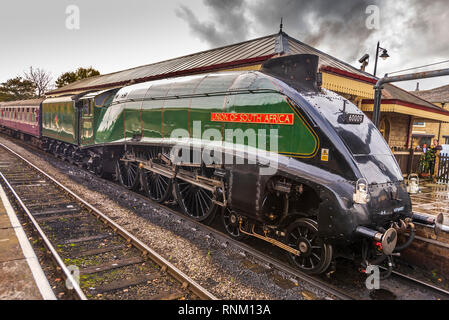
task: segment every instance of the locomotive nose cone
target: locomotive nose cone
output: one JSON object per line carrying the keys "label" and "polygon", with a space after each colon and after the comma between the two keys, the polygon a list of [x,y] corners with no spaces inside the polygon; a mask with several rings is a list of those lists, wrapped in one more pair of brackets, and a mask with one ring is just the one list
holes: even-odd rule
{"label": "locomotive nose cone", "polygon": [[389,255],[391,255],[396,247],[397,241],[397,231],[393,228],[391,228],[387,230],[383,236],[382,241],[382,247],[384,254]]}

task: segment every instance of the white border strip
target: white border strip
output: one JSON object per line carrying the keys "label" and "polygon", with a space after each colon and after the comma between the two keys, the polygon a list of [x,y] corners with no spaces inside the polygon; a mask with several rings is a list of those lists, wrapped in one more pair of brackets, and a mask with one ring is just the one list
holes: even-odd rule
{"label": "white border strip", "polygon": [[23,252],[25,258],[30,268],[36,284],[44,300],[57,300],[57,299],[49,283],[34,251],[10,203],[2,186],[0,184],[0,197],[6,210],[6,212],[10,220],[11,224],[14,229],[19,242]]}

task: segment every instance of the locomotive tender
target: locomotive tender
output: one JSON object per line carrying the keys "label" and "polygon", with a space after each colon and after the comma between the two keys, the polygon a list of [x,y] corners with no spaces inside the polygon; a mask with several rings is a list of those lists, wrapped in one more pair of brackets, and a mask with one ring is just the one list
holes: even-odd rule
{"label": "locomotive tender", "polygon": [[[353,104],[339,95],[321,88],[318,70],[318,57],[313,55],[293,55],[271,59],[264,64],[261,71],[244,71],[197,75],[153,81],[107,90],[47,99],[42,102],[38,118],[41,122],[40,146],[60,157],[84,166],[100,176],[113,176],[128,189],[141,189],[152,201],[163,202],[174,196],[185,215],[207,224],[219,213],[227,232],[236,239],[253,236],[284,249],[295,266],[312,275],[326,272],[336,257],[342,256],[360,260],[364,265],[380,263],[387,259],[391,270],[391,255],[407,247],[413,239],[414,231],[413,221],[441,226],[442,216],[435,220],[412,213],[411,201],[399,167],[387,144],[373,123]],[[397,247],[398,232],[410,231],[409,240]],[[2,128],[12,128],[2,115],[6,106],[0,105]]]}

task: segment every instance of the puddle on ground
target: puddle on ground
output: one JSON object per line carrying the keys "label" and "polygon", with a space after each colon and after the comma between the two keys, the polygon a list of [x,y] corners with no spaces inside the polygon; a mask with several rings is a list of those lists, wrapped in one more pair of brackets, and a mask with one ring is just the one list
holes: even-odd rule
{"label": "puddle on ground", "polygon": [[[445,185],[431,184],[427,184],[422,187],[422,192],[418,194],[412,194],[411,197],[413,208],[418,212],[432,215],[436,215],[442,213],[449,217],[449,186]],[[446,222],[449,223],[449,221]]]}

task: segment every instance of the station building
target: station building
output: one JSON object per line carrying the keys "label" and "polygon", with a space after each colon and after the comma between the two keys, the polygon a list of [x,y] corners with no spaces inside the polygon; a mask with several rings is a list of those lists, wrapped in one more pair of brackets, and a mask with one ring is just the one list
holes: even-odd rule
{"label": "station building", "polygon": [[[373,108],[374,86],[378,79],[372,75],[289,36],[284,31],[276,34],[189,55],[118,72],[85,79],[48,93],[49,96],[58,96],[68,94],[74,94],[90,90],[99,90],[154,80],[195,74],[236,70],[259,70],[264,62],[274,57],[285,55],[302,54],[314,54],[319,56],[320,68],[322,75],[322,86],[345,97],[354,103],[371,118]],[[380,130],[394,152],[401,156],[407,156],[407,150],[421,142],[420,135],[429,137],[429,133],[418,130],[423,123],[430,128],[437,127],[441,123],[449,123],[449,110],[427,101],[422,97],[404,90],[392,84],[385,84],[383,92],[383,99],[381,107],[381,117]],[[404,163],[400,165],[404,171]]]}
{"label": "station building", "polygon": [[[420,121],[416,121],[414,125],[414,134],[416,135],[418,132],[427,136],[427,140],[420,139],[424,141],[428,141],[432,138],[438,139],[441,144],[449,144],[449,123],[439,122],[441,123],[428,122],[423,119]],[[423,99],[432,103],[443,110],[449,111],[449,85],[445,85],[434,89],[420,91],[418,90],[411,93],[418,96]]]}

